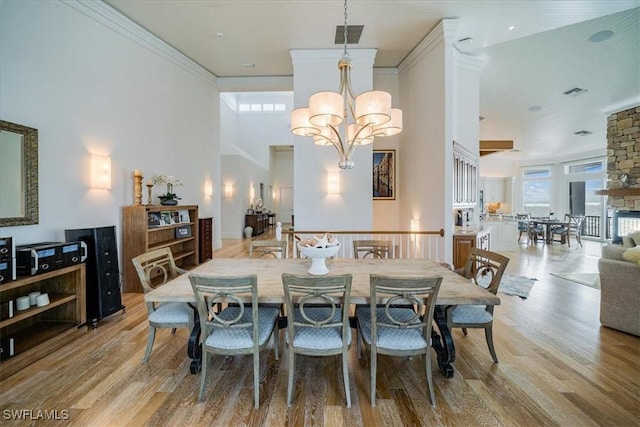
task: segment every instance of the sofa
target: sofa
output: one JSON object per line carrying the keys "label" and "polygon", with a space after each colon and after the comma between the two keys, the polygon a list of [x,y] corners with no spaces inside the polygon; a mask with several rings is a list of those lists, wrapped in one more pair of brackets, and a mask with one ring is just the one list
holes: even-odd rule
{"label": "sofa", "polygon": [[625,332],[640,337],[640,263],[628,259],[630,253],[625,254],[634,243],[634,238],[640,247],[640,235],[636,235],[632,238],[626,239],[624,245],[609,244],[602,247],[602,256],[599,260],[598,265],[601,289],[600,322],[604,326]]}

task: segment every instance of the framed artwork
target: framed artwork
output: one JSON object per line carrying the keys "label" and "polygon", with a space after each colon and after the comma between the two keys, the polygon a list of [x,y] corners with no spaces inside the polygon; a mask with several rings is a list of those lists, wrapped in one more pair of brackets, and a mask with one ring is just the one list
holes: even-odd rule
{"label": "framed artwork", "polygon": [[192,232],[190,224],[185,226],[180,226],[176,227],[176,229],[175,234],[177,239],[182,238],[190,237],[192,236]]}
{"label": "framed artwork", "polygon": [[395,185],[395,150],[373,150],[372,181],[372,195],[374,200],[395,200],[395,194],[396,190]]}

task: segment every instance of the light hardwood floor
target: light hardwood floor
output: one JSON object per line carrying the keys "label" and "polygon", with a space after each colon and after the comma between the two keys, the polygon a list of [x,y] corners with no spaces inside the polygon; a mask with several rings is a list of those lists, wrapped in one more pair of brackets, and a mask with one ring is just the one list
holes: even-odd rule
{"label": "light hardwood floor", "polygon": [[[422,359],[379,357],[377,408],[370,407],[368,358],[357,359],[354,345],[351,350],[350,373],[352,408],[345,408],[339,357],[317,358],[299,356],[296,362],[294,406],[286,407],[287,358],[284,344],[277,362],[271,348],[261,354],[260,409],[253,410],[252,357],[215,358],[218,368],[210,374],[204,403],[198,404],[199,375],[190,375],[186,351],[187,331],[160,330],[148,365],[141,365],[147,334],[146,311],[141,294],[124,294],[126,313],[113,315],[100,322],[98,328],[0,383],[1,425],[26,425],[47,410],[65,421],[36,420],[35,425],[109,426],[174,425],[222,426],[231,425],[303,426],[416,425],[476,426],[481,425],[525,426],[542,425],[577,426],[640,426],[640,338],[599,326],[599,290],[552,276],[551,272],[596,272],[601,244],[587,241],[583,246],[550,245],[522,246],[518,252],[504,253],[511,258],[507,273],[538,278],[528,300],[499,293],[503,304],[495,309],[494,340],[500,364],[492,363],[482,330],[471,330],[465,338],[459,329],[454,331],[457,353],[454,379],[445,379],[435,367],[433,376],[438,407],[432,409],[425,390]],[[226,241],[215,257],[243,257],[248,255],[248,240]],[[11,411],[31,410],[29,422],[15,419]]]}

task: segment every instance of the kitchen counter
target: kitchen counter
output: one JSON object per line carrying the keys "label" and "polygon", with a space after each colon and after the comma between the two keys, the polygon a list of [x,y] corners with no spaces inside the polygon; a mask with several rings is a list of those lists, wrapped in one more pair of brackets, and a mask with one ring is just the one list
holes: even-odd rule
{"label": "kitchen counter", "polygon": [[472,248],[476,247],[482,249],[491,250],[491,229],[480,227],[482,226],[472,227],[465,227],[455,226],[453,232],[453,265],[455,269],[463,267],[470,255]]}

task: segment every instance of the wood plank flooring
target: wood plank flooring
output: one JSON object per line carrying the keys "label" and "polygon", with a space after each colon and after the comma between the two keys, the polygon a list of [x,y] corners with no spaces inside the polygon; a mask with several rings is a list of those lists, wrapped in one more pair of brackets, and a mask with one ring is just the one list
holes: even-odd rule
{"label": "wood plank flooring", "polygon": [[[457,354],[454,379],[444,379],[433,360],[437,408],[431,407],[426,392],[423,360],[380,356],[378,366],[377,407],[370,406],[368,353],[359,360],[353,345],[350,355],[351,408],[346,408],[339,356],[324,358],[297,356],[294,405],[286,408],[287,362],[286,348],[281,343],[280,360],[276,362],[272,348],[261,353],[260,409],[253,409],[252,357],[214,358],[217,369],[210,372],[204,403],[197,402],[200,377],[189,373],[186,351],[187,330],[179,330],[174,336],[167,330],[159,330],[149,364],[141,365],[147,338],[146,310],[141,294],[124,294],[126,313],[118,313],[100,321],[99,327],[0,383],[0,407],[3,426],[42,425],[98,426],[228,426],[391,426],[406,425],[481,426],[488,425],[521,426],[553,425],[562,426],[640,426],[640,338],[599,326],[599,290],[549,275],[558,272],[596,272],[601,244],[586,241],[583,248],[556,244],[528,247],[523,244],[518,252],[504,253],[511,258],[507,273],[538,278],[528,300],[499,293],[503,304],[495,309],[494,338],[499,364],[492,363],[482,330],[470,330],[466,338],[459,329],[454,331]],[[225,240],[223,249],[216,251],[215,257],[245,257],[248,253],[248,240]],[[45,420],[56,415],[58,420]]]}

